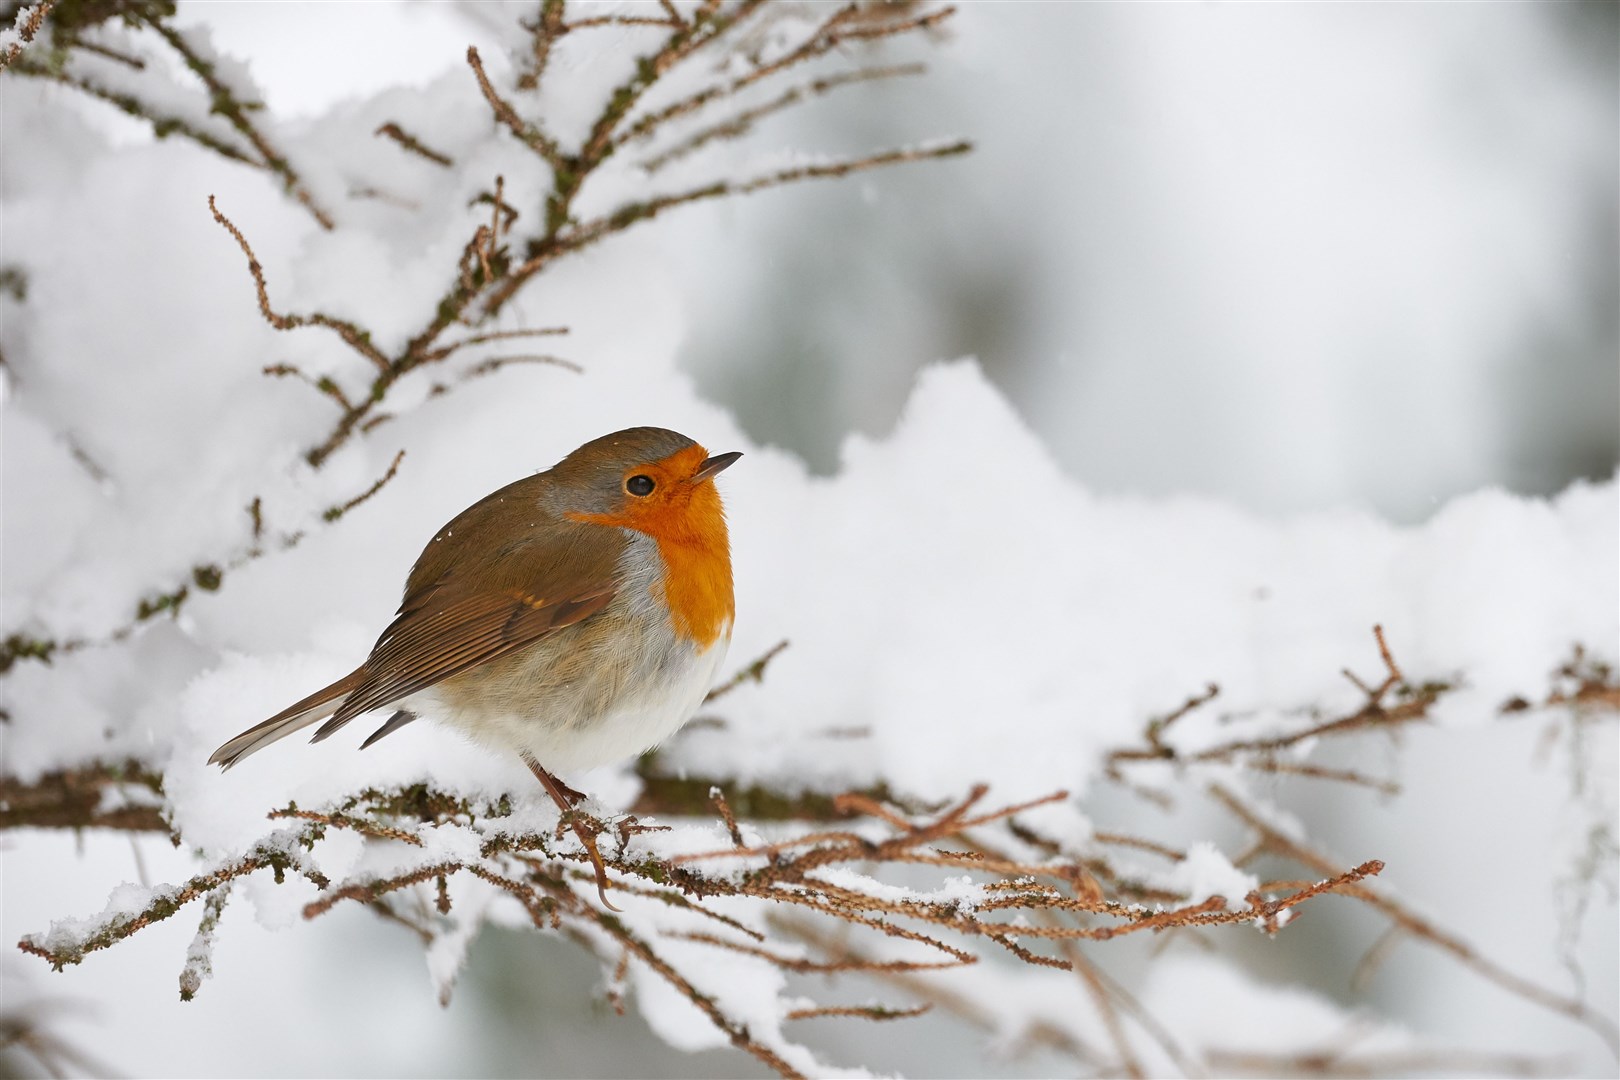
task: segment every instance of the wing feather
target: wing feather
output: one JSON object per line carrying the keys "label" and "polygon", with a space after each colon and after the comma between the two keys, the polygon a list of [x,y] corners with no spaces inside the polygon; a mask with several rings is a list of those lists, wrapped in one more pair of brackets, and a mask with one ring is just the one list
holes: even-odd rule
{"label": "wing feather", "polygon": [[593,539],[611,539],[609,543],[582,543],[577,530],[598,530],[597,526],[572,525],[547,531],[534,542],[516,545],[501,554],[475,587],[450,568],[439,579],[410,588],[396,620],[384,631],[360,671],[364,677],[317,732],[312,741],[324,739],[362,713],[388,705],[450,677],[527,646],[600,612],[616,595],[616,567],[624,542],[601,529]]}

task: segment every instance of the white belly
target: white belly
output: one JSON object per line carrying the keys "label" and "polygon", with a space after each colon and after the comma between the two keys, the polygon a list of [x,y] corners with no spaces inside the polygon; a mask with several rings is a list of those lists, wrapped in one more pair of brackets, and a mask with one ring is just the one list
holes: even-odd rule
{"label": "white belly", "polygon": [[538,723],[534,717],[507,713],[482,717],[473,725],[459,724],[481,741],[522,749],[551,772],[573,772],[631,759],[667,740],[696,713],[712,684],[728,649],[729,633],[704,651],[690,650],[685,659],[666,662],[661,679],[639,692],[629,692],[616,707],[592,720],[569,727]]}
{"label": "white belly", "polygon": [[[601,677],[587,680],[587,685],[543,686],[538,678],[532,681],[535,694],[491,694],[472,701],[464,694],[450,695],[437,686],[420,691],[400,704],[427,719],[447,724],[495,750],[526,753],[551,772],[572,772],[630,759],[662,743],[695,714],[712,684],[729,648],[729,630],[704,651],[672,636],[655,644],[645,656],[604,658]],[[543,649],[534,652],[536,668],[548,665]],[[603,693],[603,683],[611,684],[611,693]]]}

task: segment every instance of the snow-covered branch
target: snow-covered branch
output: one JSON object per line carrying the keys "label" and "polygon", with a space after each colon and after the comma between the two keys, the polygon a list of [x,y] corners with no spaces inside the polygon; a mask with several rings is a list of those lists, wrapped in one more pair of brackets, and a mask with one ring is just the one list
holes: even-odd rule
{"label": "snow-covered branch", "polygon": [[[1614,1023],[1583,1002],[1513,974],[1434,920],[1364,881],[1384,869],[1377,859],[1346,866],[1323,854],[1244,792],[1243,772],[1288,758],[1305,742],[1375,739],[1427,718],[1447,685],[1410,686],[1375,627],[1386,676],[1374,686],[1345,671],[1367,698],[1357,710],[1326,720],[1299,710],[1297,720],[1266,736],[1229,738],[1189,755],[1175,749],[1172,727],[1190,722],[1216,697],[1213,686],[1142,728],[1149,750],[1126,748],[1107,755],[1109,779],[1165,805],[1207,795],[1257,835],[1255,843],[1231,858],[1206,845],[1180,850],[1155,837],[1096,833],[1078,843],[1044,835],[1037,811],[1070,801],[1066,791],[984,811],[989,789],[981,785],[943,807],[906,806],[889,796],[852,792],[831,797],[752,791],[739,815],[720,782],[710,783],[702,807],[688,803],[701,778],[666,784],[653,757],[643,763],[644,790],[632,816],[588,821],[600,836],[611,889],[626,913],[615,917],[595,902],[588,857],[549,810],[505,796],[486,804],[424,786],[359,792],[321,810],[288,805],[268,817],[302,824],[271,832],[249,850],[177,886],[159,886],[143,896],[125,889],[100,917],[64,922],[19,944],[60,969],[174,914],[192,900],[207,900],[198,942],[210,942],[231,882],[247,874],[296,870],[320,890],[301,910],[311,920],[353,901],[413,930],[430,953],[451,939],[463,950],[484,920],[501,920],[495,898],[512,905],[539,931],[564,931],[609,962],[628,956],[698,1007],[737,1046],[788,1077],[802,1072],[783,1055],[780,1033],[758,1040],[736,1014],[737,999],[698,990],[702,965],[666,954],[665,942],[689,942],[745,957],[750,965],[807,975],[907,976],[904,986],[917,1002],[903,1006],[799,1005],[781,1014],[782,1021],[827,1017],[897,1020],[918,1016],[951,998],[925,974],[987,962],[986,945],[1025,965],[1076,972],[1091,985],[1106,1016],[1134,1006],[1077,945],[1241,923],[1279,934],[1307,902],[1330,893],[1361,901],[1388,921],[1390,931],[1450,954],[1481,978],[1588,1027],[1618,1047]],[[1620,683],[1578,654],[1556,674],[1543,707],[1612,707]],[[324,839],[338,831],[361,837],[371,854],[345,879],[320,870]],[[1312,880],[1254,879],[1242,868],[1270,854],[1320,875]],[[1115,1021],[1112,1052],[1093,1047],[1080,1060],[1135,1061],[1133,1042]],[[746,680],[758,681],[783,642],[717,689],[712,702]],[[186,998],[197,992],[207,956],[195,944],[181,981]],[[1174,763],[1153,789],[1129,780],[1133,763]],[[1371,784],[1361,777],[1296,763],[1293,776]],[[1151,852],[1170,868],[1147,871],[1120,853]],[[441,997],[460,963],[441,963]],[[471,889],[478,900],[465,910],[457,902]]]}

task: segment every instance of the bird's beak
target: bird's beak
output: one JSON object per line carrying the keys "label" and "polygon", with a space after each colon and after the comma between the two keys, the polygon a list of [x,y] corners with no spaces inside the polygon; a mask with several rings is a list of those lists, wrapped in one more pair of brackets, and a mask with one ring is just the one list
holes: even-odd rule
{"label": "bird's beak", "polygon": [[689,481],[694,484],[710,479],[731,465],[742,456],[742,452],[731,452],[707,458]]}

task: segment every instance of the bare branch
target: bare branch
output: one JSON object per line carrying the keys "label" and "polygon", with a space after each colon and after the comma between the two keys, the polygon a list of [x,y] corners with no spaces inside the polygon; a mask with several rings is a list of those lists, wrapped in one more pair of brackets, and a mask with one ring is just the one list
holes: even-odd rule
{"label": "bare branch", "polygon": [[181,58],[187,67],[202,80],[209,91],[213,112],[223,116],[259,155],[259,165],[281,177],[285,188],[313,216],[323,229],[330,230],[335,227],[333,219],[316,201],[285,155],[278,151],[248,115],[249,109],[259,104],[239,102],[232,89],[220,80],[213,63],[203,57],[182,32],[160,21],[153,20],[147,23]]}
{"label": "bare branch", "polygon": [[[1620,1026],[1577,999],[1558,994],[1506,970],[1477,953],[1471,946],[1384,894],[1367,887],[1357,886],[1338,890],[1376,908],[1413,937],[1447,953],[1479,975],[1518,996],[1557,1013],[1568,1016],[1599,1034],[1615,1054],[1620,1054]],[[1209,794],[1257,833],[1269,849],[1323,874],[1335,874],[1334,863],[1324,855],[1280,833],[1222,784],[1210,784]]]}
{"label": "bare branch", "polygon": [[868,22],[862,20],[863,6],[853,2],[839,6],[799,46],[780,57],[724,84],[708,87],[641,118],[626,131],[620,142],[643,139],[672,120],[691,113],[716,101],[733,96],[783,71],[824,55],[846,42],[890,37],[936,26],[955,14],[954,6],[937,9],[912,18],[891,22]]}
{"label": "bare branch", "polygon": [[383,372],[390,370],[390,361],[371,343],[370,334],[353,323],[319,313],[308,315],[283,315],[275,312],[270,303],[262,267],[244,235],[217,207],[215,197],[211,194],[208,198],[208,206],[215,220],[235,239],[248,261],[248,269],[254,281],[261,315],[276,329],[284,331],[307,325],[318,325],[333,330],[349,346]]}
{"label": "bare branch", "polygon": [[533,91],[537,89],[545,71],[553,45],[566,31],[563,24],[565,7],[564,0],[542,0],[539,20],[533,24],[523,24],[532,35],[531,56],[528,68],[520,75],[517,85],[520,90]]}
{"label": "bare branch", "polygon": [[784,1019],[793,1020],[833,1017],[861,1018],[877,1021],[885,1021],[912,1018],[923,1015],[932,1009],[932,1004],[925,1003],[911,1008],[897,1009],[879,1005],[859,1006],[824,1006],[791,1010],[785,1014]]}
{"label": "bare branch", "polygon": [[405,131],[397,122],[389,121],[380,126],[376,131],[376,135],[388,137],[397,143],[406,150],[445,168],[454,167],[454,160],[442,153],[429,148],[418,139]]}
{"label": "bare branch", "polygon": [[128,115],[148,123],[156,130],[190,139],[227,159],[256,168],[262,167],[257,159],[240,148],[193,124],[182,116],[166,112],[132,94],[106,87],[89,76],[56,68],[25,56],[17,59],[11,70],[20,75],[56,81],[112,105]]}
{"label": "bare branch", "polygon": [[811,97],[823,95],[835,89],[864,82],[922,74],[927,70],[923,64],[906,64],[887,67],[864,69],[823,78],[789,89],[769,102],[743,111],[692,134],[669,148],[641,162],[641,167],[650,173],[657,171],[675,160],[688,156],[714,141],[739,138],[749,133],[758,121],[768,116],[801,103]]}
{"label": "bare branch", "polygon": [[960,155],[971,151],[973,144],[964,140],[944,144],[891,150],[852,159],[792,167],[745,181],[722,181],[680,193],[627,204],[609,214],[567,229],[516,268],[490,293],[485,303],[486,311],[496,313],[533,275],[563,254],[572,253],[641,222],[650,221],[671,208],[718,198],[743,195],[804,180],[839,178],[875,168]]}
{"label": "bare branch", "polygon": [[706,705],[723,697],[745,682],[750,681],[762,683],[767,667],[773,659],[789,646],[789,640],[783,639],[774,645],[727,681],[711,690],[703,700]]}
{"label": "bare branch", "polygon": [[565,168],[565,161],[555,141],[536,125],[525,122],[517,113],[513,106],[495,90],[486,73],[476,47],[469,46],[466,55],[467,62],[473,71],[481,91],[499,121],[508,128],[519,141],[530,147],[555,169]]}

